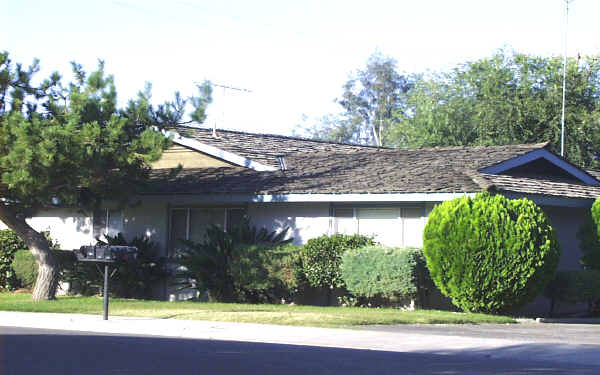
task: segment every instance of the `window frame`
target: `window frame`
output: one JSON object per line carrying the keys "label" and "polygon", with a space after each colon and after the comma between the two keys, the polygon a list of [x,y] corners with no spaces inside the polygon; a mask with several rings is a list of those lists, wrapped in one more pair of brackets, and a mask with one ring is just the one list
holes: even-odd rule
{"label": "window frame", "polygon": [[337,210],[345,210],[352,209],[353,217],[352,215],[354,229],[353,234],[357,234],[360,233],[360,222],[358,212],[361,209],[397,209],[398,213],[397,222],[398,222],[401,239],[399,242],[401,247],[405,247],[407,242],[406,229],[406,217],[405,213],[407,210],[414,209],[420,210],[423,223],[423,227],[426,222],[430,211],[425,203],[419,204],[406,204],[400,205],[380,204],[374,203],[376,204],[356,204],[352,205],[346,204],[333,206],[331,212],[332,218],[331,222],[332,224],[330,233],[334,234],[338,234],[338,223],[336,214]]}
{"label": "window frame", "polygon": [[175,206],[169,207],[168,214],[168,219],[169,223],[168,228],[168,236],[167,245],[168,256],[171,257],[176,253],[173,244],[173,240],[172,236],[173,232],[173,211],[185,211],[186,221],[185,240],[189,240],[191,232],[191,214],[192,210],[199,210],[203,209],[210,210],[224,210],[224,218],[222,223],[224,232],[227,232],[230,213],[228,212],[235,210],[240,210],[244,212],[244,216],[247,212],[247,206],[201,206],[188,205],[184,206]]}
{"label": "window frame", "polygon": [[[124,229],[124,218],[123,211],[119,209],[109,208],[100,208],[92,212],[92,235],[95,241],[97,239],[106,240],[106,235],[110,235],[111,229],[117,232],[113,235],[116,235],[119,233],[123,233]],[[97,226],[96,221],[100,216],[96,214],[102,214],[104,217],[104,225],[99,234],[96,233]],[[111,227],[111,213],[116,213],[120,216],[119,220],[119,224],[117,228]]]}

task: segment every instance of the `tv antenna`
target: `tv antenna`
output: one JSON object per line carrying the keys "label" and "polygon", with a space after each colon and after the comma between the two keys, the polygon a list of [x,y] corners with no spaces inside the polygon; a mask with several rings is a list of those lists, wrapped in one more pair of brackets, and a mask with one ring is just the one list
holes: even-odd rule
{"label": "tv antenna", "polygon": [[[224,104],[222,108],[221,119],[221,123],[225,125],[225,118],[227,91],[231,91],[243,93],[252,93],[253,91],[249,89],[237,87],[231,86],[233,85],[215,83],[210,81],[211,86],[221,88],[223,95],[223,100]],[[216,136],[216,121],[213,122],[213,136],[217,137]]]}
{"label": "tv antenna", "polygon": [[561,128],[561,156],[564,157],[565,147],[565,113],[566,91],[566,74],[567,58],[567,54],[568,38],[567,40],[568,32],[568,21],[569,5],[575,0],[563,0],[565,4],[565,33],[563,65],[563,76],[562,99],[562,105]]}

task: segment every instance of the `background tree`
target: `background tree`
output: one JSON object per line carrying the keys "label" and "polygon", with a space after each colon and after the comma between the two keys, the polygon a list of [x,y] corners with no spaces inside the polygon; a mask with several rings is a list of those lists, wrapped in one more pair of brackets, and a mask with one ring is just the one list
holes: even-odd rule
{"label": "background tree", "polygon": [[[500,50],[492,57],[466,63],[448,72],[418,77],[406,100],[407,107],[398,111],[401,120],[394,123],[388,138],[389,145],[400,147],[412,147],[454,145],[486,145],[551,141],[552,151],[560,152],[561,105],[562,97],[562,59],[557,57],[540,57]],[[598,166],[596,158],[600,150],[600,60],[596,57],[570,58],[567,65],[566,108],[566,157],[572,162],[583,167]]]}
{"label": "background tree", "polygon": [[33,300],[53,299],[57,288],[58,266],[45,237],[28,225],[25,219],[41,209],[57,205],[85,208],[96,207],[102,199],[107,197],[123,203],[147,177],[150,162],[157,160],[168,143],[167,139],[153,128],[173,125],[182,119],[186,102],[176,93],[175,100],[154,108],[150,102],[150,85],[123,109],[117,109],[117,95],[112,75],[105,75],[103,62],[99,63],[98,70],[87,75],[80,65],[73,63],[74,82],[64,86],[60,74],[54,73],[37,85],[33,84],[34,75],[39,69],[38,60],[25,70],[21,64],[13,64],[5,51],[0,58],[0,220],[21,237],[33,254],[39,266],[38,274],[33,293]]}
{"label": "background tree", "polygon": [[314,126],[302,129],[314,138],[328,140],[381,146],[385,144],[386,130],[392,126],[402,114],[404,94],[412,87],[411,80],[406,76],[399,74],[396,69],[397,61],[376,51],[368,60],[365,68],[356,72],[343,86],[343,96],[335,101],[342,106],[343,110],[339,115],[331,115],[325,116]]}

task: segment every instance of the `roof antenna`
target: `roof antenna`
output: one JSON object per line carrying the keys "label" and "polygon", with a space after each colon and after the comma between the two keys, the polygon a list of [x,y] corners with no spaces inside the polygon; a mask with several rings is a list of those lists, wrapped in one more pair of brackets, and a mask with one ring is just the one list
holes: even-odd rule
{"label": "roof antenna", "polygon": [[563,0],[565,4],[565,40],[563,66],[563,76],[562,99],[562,105],[561,128],[561,156],[564,157],[565,139],[565,112],[566,90],[566,77],[567,55],[567,45],[568,19],[569,5],[573,0]]}
{"label": "roof antenna", "polygon": [[[220,84],[214,83],[211,80],[211,85],[215,87],[219,87],[223,89],[223,99],[224,104],[222,114],[221,112],[221,117],[222,125],[224,128],[225,120],[225,112],[226,106],[227,90],[240,91],[238,92],[247,93],[252,93],[252,90],[247,89],[243,88],[234,87],[227,85]],[[213,129],[213,136],[216,137],[216,122]]]}

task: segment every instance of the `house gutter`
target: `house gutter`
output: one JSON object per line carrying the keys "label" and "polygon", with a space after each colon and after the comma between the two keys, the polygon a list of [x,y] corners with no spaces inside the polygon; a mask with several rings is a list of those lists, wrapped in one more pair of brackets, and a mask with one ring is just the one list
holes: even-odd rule
{"label": "house gutter", "polygon": [[264,195],[246,194],[204,194],[200,193],[190,194],[154,194],[144,195],[144,200],[163,199],[167,196],[173,201],[180,203],[261,203],[288,202],[290,203],[319,202],[333,203],[344,202],[439,202],[461,197],[474,197],[477,193],[456,192],[458,193],[414,193],[360,194],[268,194]]}

